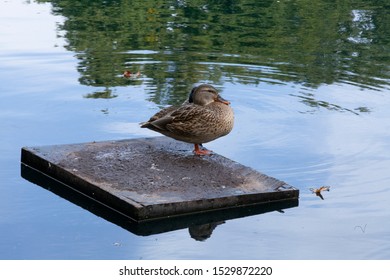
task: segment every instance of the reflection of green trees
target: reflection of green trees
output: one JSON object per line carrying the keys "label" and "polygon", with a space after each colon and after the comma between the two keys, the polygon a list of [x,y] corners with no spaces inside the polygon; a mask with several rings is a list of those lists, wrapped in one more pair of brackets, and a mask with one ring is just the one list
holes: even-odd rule
{"label": "reflection of green trees", "polygon": [[[252,0],[230,1],[213,0],[173,1],[134,1],[112,0],[99,1],[41,0],[52,3],[54,13],[64,16],[66,21],[58,28],[64,31],[68,49],[75,52],[79,60],[80,84],[106,88],[103,93],[110,93],[109,88],[146,82],[156,103],[174,103],[183,98],[195,82],[206,81],[221,85],[226,80],[242,83],[255,84],[263,81],[276,83],[295,82],[311,87],[338,82],[351,83],[363,87],[388,87],[389,71],[390,10],[387,0],[324,0],[260,1]],[[125,69],[142,72],[142,79],[123,79],[122,74]],[[113,97],[105,94],[95,96]],[[149,52],[133,50],[149,50]]]}

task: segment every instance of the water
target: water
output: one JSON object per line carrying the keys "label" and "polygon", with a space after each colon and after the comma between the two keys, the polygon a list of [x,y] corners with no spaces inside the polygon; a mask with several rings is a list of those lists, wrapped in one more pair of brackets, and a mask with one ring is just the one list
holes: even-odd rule
{"label": "water", "polygon": [[[390,259],[389,167],[390,163],[390,82],[389,7],[386,1],[264,1],[244,1],[227,4],[207,1],[93,1],[10,1],[0,0],[0,84],[2,96],[0,106],[1,151],[0,168],[0,259]],[[216,226],[210,237],[201,242],[191,238],[188,228],[144,237],[132,233],[20,177],[20,149],[24,146],[63,144],[151,136],[157,136],[137,126],[164,105],[181,103],[194,84],[204,82],[214,84],[232,104],[236,115],[235,127],[231,134],[206,145],[209,149],[284,181],[300,189],[299,207],[226,221]],[[309,188],[330,185],[330,192],[324,192],[324,201],[312,194]],[[125,70],[140,74],[127,79],[122,75]]]}

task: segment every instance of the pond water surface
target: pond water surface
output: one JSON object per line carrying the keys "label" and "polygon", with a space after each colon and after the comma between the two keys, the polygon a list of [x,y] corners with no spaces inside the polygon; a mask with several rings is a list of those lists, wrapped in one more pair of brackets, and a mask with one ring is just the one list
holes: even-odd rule
{"label": "pond water surface", "polygon": [[[0,152],[0,259],[390,259],[390,7],[387,1],[292,1],[69,1],[0,1]],[[139,236],[21,177],[20,150],[23,146],[51,145],[134,138],[158,135],[140,128],[138,124],[166,105],[182,103],[193,86],[200,83],[212,83],[232,105],[235,112],[235,128],[229,135],[207,144],[207,148],[236,161],[284,181],[300,190],[299,206],[230,220],[212,225],[209,236],[196,240],[187,228],[146,236]],[[323,193],[323,201],[309,190],[323,185],[330,186],[330,191]],[[131,78],[122,77],[125,70],[131,71]]]}

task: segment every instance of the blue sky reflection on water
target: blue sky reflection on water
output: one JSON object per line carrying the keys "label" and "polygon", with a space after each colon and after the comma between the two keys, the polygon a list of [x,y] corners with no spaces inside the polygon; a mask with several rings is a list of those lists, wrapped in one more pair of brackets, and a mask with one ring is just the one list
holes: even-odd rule
{"label": "blue sky reflection on water", "polygon": [[[0,105],[1,152],[0,167],[1,186],[0,211],[0,259],[389,259],[390,232],[388,199],[390,195],[389,187],[390,143],[389,81],[375,89],[372,85],[366,88],[348,81],[321,85],[316,88],[284,80],[274,80],[278,75],[266,75],[271,72],[289,76],[295,73],[281,71],[274,65],[254,65],[250,70],[231,77],[222,72],[222,82],[217,85],[225,98],[231,101],[236,114],[236,126],[230,135],[205,145],[215,152],[282,180],[300,189],[299,207],[287,209],[283,213],[275,212],[226,221],[215,228],[210,238],[202,242],[191,239],[188,228],[141,238],[20,177],[20,147],[27,146],[75,143],[158,135],[138,128],[138,123],[146,119],[162,105],[153,102],[153,88],[149,82],[152,77],[140,76],[141,84],[116,86],[112,88],[115,98],[105,99],[85,98],[90,93],[106,89],[79,84],[78,55],[64,48],[65,39],[58,36],[58,26],[65,18],[51,14],[51,4],[0,1],[0,79],[2,98]],[[154,60],[155,50],[130,50],[138,63],[160,64],[165,62]],[[229,56],[228,62],[198,61],[209,67],[245,68],[245,63],[232,63]],[[331,191],[324,193],[324,201],[310,193],[309,187],[331,185]],[[322,107],[310,102],[313,94],[317,100],[326,102],[329,106]],[[257,84],[249,82],[258,79],[252,71],[261,71],[263,75]]]}

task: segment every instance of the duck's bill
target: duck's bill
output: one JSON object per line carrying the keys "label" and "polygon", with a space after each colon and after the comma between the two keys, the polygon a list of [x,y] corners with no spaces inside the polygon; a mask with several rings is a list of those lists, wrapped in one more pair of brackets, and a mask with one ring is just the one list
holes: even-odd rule
{"label": "duck's bill", "polygon": [[225,99],[220,96],[218,96],[216,100],[218,102],[220,102],[227,105],[230,105],[230,102],[229,101]]}

